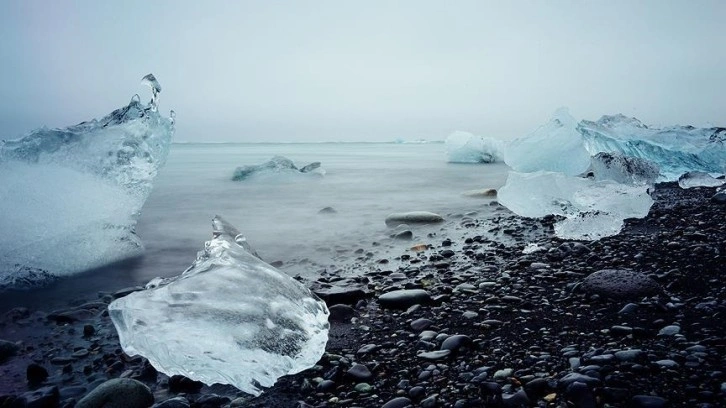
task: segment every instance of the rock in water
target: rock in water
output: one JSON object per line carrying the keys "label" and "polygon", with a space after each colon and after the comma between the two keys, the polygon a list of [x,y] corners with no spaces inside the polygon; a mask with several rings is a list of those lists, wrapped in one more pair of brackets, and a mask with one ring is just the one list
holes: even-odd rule
{"label": "rock in water", "polygon": [[473,190],[465,191],[462,195],[466,197],[479,198],[497,198],[497,190],[490,188],[486,189]]}
{"label": "rock in water", "polygon": [[138,291],[116,300],[109,305],[110,316],[117,329],[123,351],[132,356],[145,356],[156,369],[170,376],[180,375],[209,384],[230,384],[249,394],[259,395],[262,387],[271,387],[280,376],[299,372],[313,366],[323,354],[328,337],[328,310],[325,303],[294,279],[264,262],[254,255],[244,236],[218,216],[213,219],[213,239],[207,242],[194,263],[182,274],[173,278],[152,280],[144,291]]}
{"label": "rock in water", "polygon": [[629,270],[606,269],[595,272],[586,277],[583,281],[581,287],[585,292],[597,294],[603,296],[614,298],[629,298],[629,299],[661,293],[663,289],[659,284],[649,277],[641,273]]}
{"label": "rock in water", "polygon": [[144,247],[134,232],[137,219],[159,169],[166,161],[174,131],[173,115],[167,118],[157,112],[159,86],[155,79],[153,103],[142,104],[137,95],[125,106],[102,118],[59,129],[39,128],[20,139],[0,142],[0,232],[0,287],[37,286],[37,281],[80,272],[140,254]]}
{"label": "rock in water", "polygon": [[432,300],[430,293],[421,289],[403,289],[401,290],[396,290],[380,295],[378,300],[382,307],[386,308],[405,309],[416,304],[429,304]]}
{"label": "rock in water", "polygon": [[385,220],[386,226],[393,227],[403,224],[436,224],[444,221],[443,217],[437,214],[424,211],[413,211],[415,212],[393,213],[387,216]]}

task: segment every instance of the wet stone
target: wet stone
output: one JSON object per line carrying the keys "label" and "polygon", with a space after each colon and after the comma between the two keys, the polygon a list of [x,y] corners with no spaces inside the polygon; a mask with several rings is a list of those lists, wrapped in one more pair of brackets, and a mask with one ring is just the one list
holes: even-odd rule
{"label": "wet stone", "polygon": [[370,371],[365,365],[359,364],[355,364],[347,371],[347,375],[357,381],[367,381],[373,378],[373,374]]}
{"label": "wet stone", "polygon": [[381,306],[385,308],[400,309],[405,309],[417,304],[427,304],[431,302],[431,295],[427,291],[420,289],[413,289],[409,290],[404,289],[400,290],[395,290],[379,296],[378,300]]}
{"label": "wet stone", "polygon": [[630,407],[635,408],[664,408],[668,406],[668,401],[663,398],[655,396],[643,395],[635,395],[631,400]]}
{"label": "wet stone", "polygon": [[421,318],[415,320],[411,322],[411,327],[414,331],[419,332],[424,330],[430,327],[433,323],[433,321],[429,319]]}
{"label": "wet stone", "polygon": [[381,408],[404,408],[408,407],[412,405],[412,401],[408,398],[404,397],[397,397],[385,403]]}
{"label": "wet stone", "polygon": [[629,270],[619,269],[605,269],[593,273],[586,277],[582,283],[581,288],[584,292],[612,298],[636,298],[661,293],[662,289],[659,284],[645,274]]}

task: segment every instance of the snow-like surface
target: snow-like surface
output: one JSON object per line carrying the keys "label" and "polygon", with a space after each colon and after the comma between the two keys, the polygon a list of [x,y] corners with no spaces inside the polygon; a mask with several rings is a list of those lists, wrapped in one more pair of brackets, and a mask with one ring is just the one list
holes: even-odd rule
{"label": "snow-like surface", "polygon": [[0,143],[0,252],[0,287],[33,286],[34,280],[76,273],[139,254],[144,249],[134,230],[139,213],[152,187],[152,182],[166,159],[174,129],[173,119],[160,116],[154,103],[142,104],[136,95],[128,105],[102,118],[61,129],[40,128],[19,139]]}
{"label": "snow-like surface", "polygon": [[577,175],[586,171],[590,165],[590,155],[584,146],[582,136],[577,129],[577,123],[566,108],[560,108],[553,116],[550,121],[527,136],[511,141],[506,148],[504,156],[506,164],[516,171],[521,172],[550,171],[563,173],[569,175]]}
{"label": "snow-like surface", "polygon": [[207,242],[194,263],[179,276],[168,279],[156,279],[149,283],[146,290],[135,292],[110,304],[109,311],[118,332],[122,348],[128,355],[143,355],[158,370],[169,375],[179,374],[209,384],[230,384],[247,393],[259,395],[262,387],[272,386],[280,376],[299,372],[313,366],[323,354],[328,337],[328,311],[325,304],[300,283],[256,257],[243,235],[220,218],[213,219],[213,239]]}
{"label": "snow-like surface", "polygon": [[621,184],[610,180],[599,181],[552,172],[538,172],[528,173],[510,172],[506,184],[499,191],[498,198],[501,203],[512,211],[522,216],[535,218],[552,214],[564,216],[564,220],[558,221],[555,225],[555,234],[564,239],[593,240],[617,234],[626,218],[641,218],[646,216],[653,202],[647,191],[647,187]]}
{"label": "snow-like surface", "polygon": [[490,163],[503,161],[503,152],[505,145],[503,141],[487,137],[478,136],[467,132],[457,131],[449,135],[445,141],[448,157],[448,161],[452,163]]}

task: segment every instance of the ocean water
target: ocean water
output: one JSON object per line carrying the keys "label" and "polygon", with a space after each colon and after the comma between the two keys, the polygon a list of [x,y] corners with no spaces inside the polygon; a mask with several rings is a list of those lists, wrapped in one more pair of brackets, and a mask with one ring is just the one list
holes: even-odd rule
{"label": "ocean water", "polygon": [[[141,257],[64,279],[46,288],[25,292],[8,292],[0,300],[0,308],[22,305],[50,309],[71,299],[94,296],[97,292],[144,284],[153,278],[178,275],[190,265],[211,235],[211,219],[216,215],[222,216],[239,229],[265,261],[282,261],[281,270],[313,280],[324,268],[335,268],[355,258],[356,250],[412,245],[393,241],[383,220],[392,212],[432,211],[451,219],[466,213],[476,212],[479,218],[491,215],[490,200],[462,196],[466,190],[501,187],[505,181],[508,168],[503,164],[448,164],[444,143],[321,143],[316,144],[173,144],[166,164],[155,181],[153,190],[142,211],[136,230],[147,250]],[[232,182],[233,171],[238,166],[263,163],[276,155],[288,157],[299,167],[318,160],[326,171],[324,178],[308,174],[280,175]],[[413,228],[416,242],[426,242],[428,233],[446,226]],[[324,207],[335,208],[335,214],[319,214]]]}

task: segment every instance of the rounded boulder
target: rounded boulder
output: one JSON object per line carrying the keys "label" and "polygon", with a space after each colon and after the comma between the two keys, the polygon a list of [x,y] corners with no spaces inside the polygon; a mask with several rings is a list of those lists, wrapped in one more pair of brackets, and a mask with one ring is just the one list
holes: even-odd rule
{"label": "rounded boulder", "polygon": [[154,402],[154,396],[148,387],[142,383],[132,379],[122,378],[118,378],[104,382],[89,393],[78,402],[75,408],[146,408],[151,406]]}
{"label": "rounded boulder", "polygon": [[606,269],[592,273],[583,280],[581,288],[584,292],[612,298],[625,299],[629,299],[658,294],[663,291],[662,287],[655,281],[645,274],[629,270],[619,269]]}

